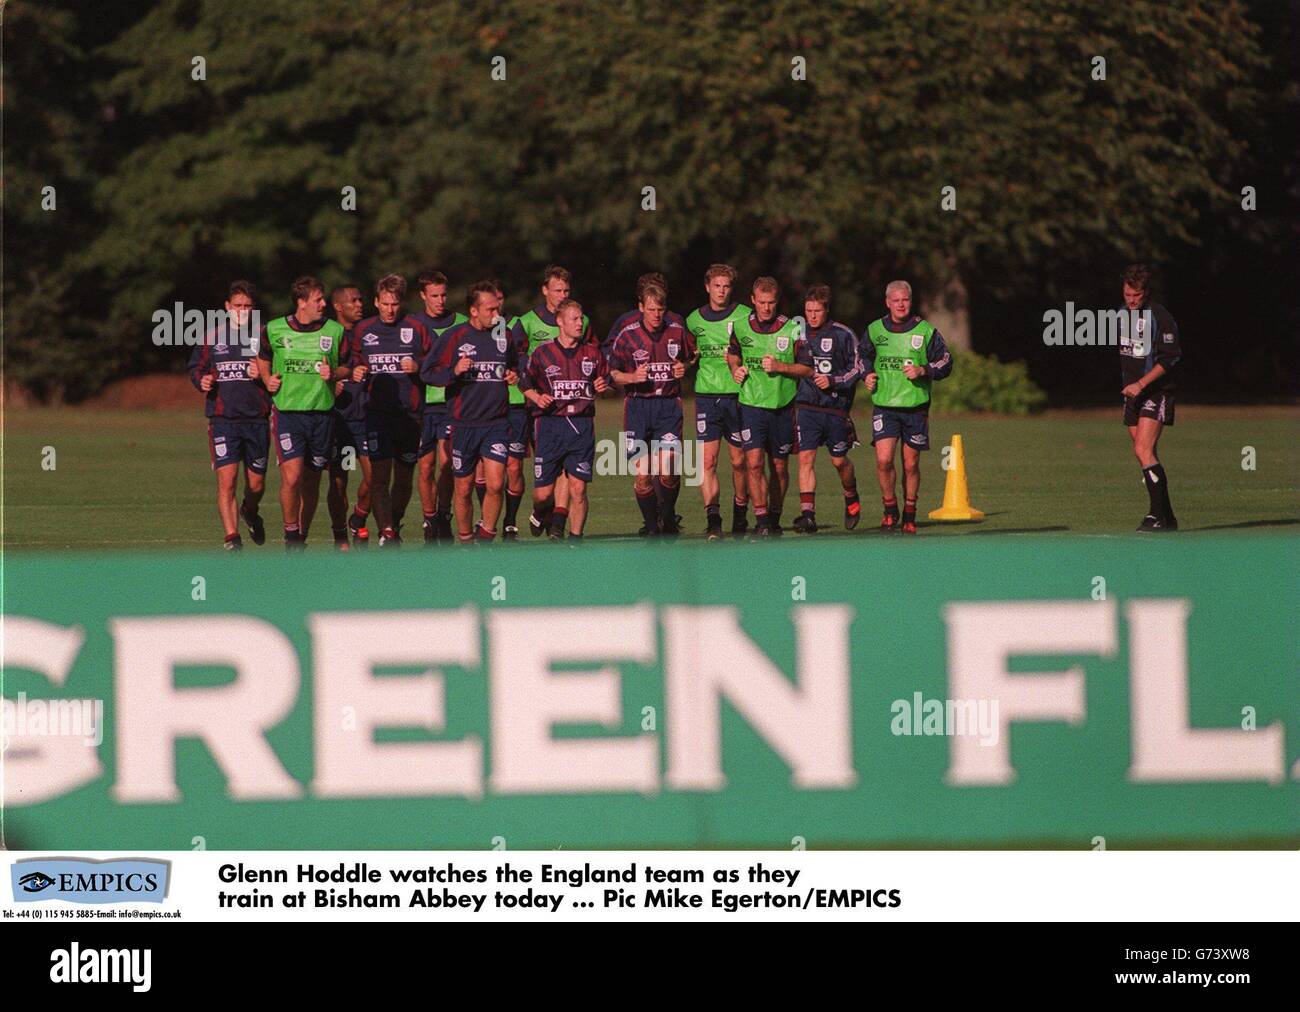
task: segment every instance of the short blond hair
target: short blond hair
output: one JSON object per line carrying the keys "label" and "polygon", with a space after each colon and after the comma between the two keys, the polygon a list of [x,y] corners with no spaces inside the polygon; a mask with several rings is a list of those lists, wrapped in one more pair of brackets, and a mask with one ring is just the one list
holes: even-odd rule
{"label": "short blond hair", "polygon": [[912,286],[905,280],[894,280],[887,284],[885,290],[885,297],[887,300],[891,292],[898,290],[905,291],[909,298],[912,296]]}
{"label": "short blond hair", "polygon": [[665,288],[659,285],[651,283],[646,285],[642,288],[638,299],[639,303],[644,305],[652,299],[656,301],[662,306],[666,306],[667,297],[667,293]]}

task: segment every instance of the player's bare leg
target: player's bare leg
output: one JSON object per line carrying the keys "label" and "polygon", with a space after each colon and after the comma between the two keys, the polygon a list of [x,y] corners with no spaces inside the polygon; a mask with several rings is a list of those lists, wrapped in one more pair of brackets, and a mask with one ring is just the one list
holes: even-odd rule
{"label": "player's bare leg", "polygon": [[347,526],[355,544],[362,548],[368,544],[369,533],[367,527],[367,520],[371,512],[372,502],[370,477],[372,472],[369,458],[360,454],[356,459],[361,472],[361,479],[357,489],[355,506],[347,522]]}
{"label": "player's bare leg", "polygon": [[300,527],[303,540],[307,538],[317,507],[320,493],[320,487],[323,471],[304,465],[300,483]]}
{"label": "player's bare leg", "polygon": [[390,505],[394,530],[400,535],[401,523],[412,497],[414,473],[414,465],[397,459],[393,461],[393,476],[391,490]]}
{"label": "player's bare leg", "polygon": [[896,493],[896,471],[894,457],[898,438],[882,438],[874,444],[876,460],[876,472],[881,491],[884,512],[880,526],[884,531],[897,531],[899,526],[899,511]]}
{"label": "player's bare leg", "polygon": [[260,504],[265,492],[265,475],[245,468],[245,492],[239,511],[249,529],[254,544],[261,545],[265,543],[265,527],[259,511]]}
{"label": "player's bare leg", "polygon": [[372,497],[375,519],[380,532],[380,546],[396,545],[397,541],[393,520],[393,509],[391,485],[393,466],[391,458],[371,461],[372,485]]}
{"label": "player's bare leg", "polygon": [[[588,511],[587,482],[576,478],[571,478],[566,482],[569,505],[570,539],[582,537],[586,518]],[[556,496],[559,492],[557,480]]]}
{"label": "player's bare leg", "polygon": [[916,533],[916,512],[920,481],[920,451],[904,443],[902,447],[902,453],[904,473],[904,501],[900,529],[904,533]]}
{"label": "player's bare leg", "polygon": [[1142,473],[1150,498],[1149,512],[1139,527],[1139,531],[1173,531],[1179,528],[1169,498],[1167,477],[1158,457],[1158,444],[1164,425],[1159,419],[1141,416],[1137,425],[1128,427],[1136,457],[1142,469]]}
{"label": "player's bare leg", "polygon": [[436,462],[438,455],[437,446],[419,458],[417,482],[423,518],[423,528],[424,540],[426,544],[434,542],[437,537],[437,503]]}
{"label": "player's bare leg", "polygon": [[473,499],[476,482],[474,474],[454,477],[454,495],[453,499],[459,539],[461,543],[471,543],[475,540],[472,528],[474,514]]}
{"label": "player's bare leg", "polygon": [[347,493],[348,479],[347,470],[342,466],[342,462],[335,460],[329,466],[329,483],[327,491],[327,506],[336,547],[344,548],[348,546],[347,522],[348,516],[348,500]]}
{"label": "player's bare leg", "polygon": [[847,455],[843,457],[836,457],[832,455],[830,459],[839,476],[845,501],[845,527],[850,530],[856,527],[860,516],[860,501],[857,486],[855,469],[851,459]]}
{"label": "player's bare leg", "polygon": [[281,465],[281,482],[279,494],[283,517],[286,548],[296,547],[305,537],[301,524],[303,502],[301,489],[306,462],[301,458],[284,461]]}
{"label": "player's bare leg", "polygon": [[800,514],[792,525],[794,530],[801,533],[812,533],[818,530],[815,517],[816,473],[815,466],[817,450],[799,450],[798,467],[798,476],[800,499]]}
{"label": "player's bare leg", "polygon": [[482,506],[482,517],[477,537],[483,540],[490,540],[495,536],[497,520],[501,516],[506,469],[502,463],[490,460],[482,461],[486,486]]}
{"label": "player's bare leg", "polygon": [[485,497],[487,488],[486,471],[486,460],[480,460],[476,468],[474,483],[475,487],[475,492],[481,510]]}
{"label": "player's bare leg", "polygon": [[556,518],[562,518],[560,526],[560,533],[563,534],[564,528],[564,520],[567,520],[570,514],[570,503],[569,480],[567,473],[562,471],[556,479],[554,490],[552,527]]}
{"label": "player's bare leg", "polygon": [[534,536],[538,536],[545,531],[549,531],[553,512],[555,505],[555,483],[534,487],[532,511],[530,518],[530,527]]}
{"label": "player's bare leg", "polygon": [[720,481],[717,474],[717,470],[722,440],[702,441],[701,480],[701,490],[706,512],[706,535],[710,541],[717,540],[722,536],[722,526],[720,508]]}
{"label": "player's bare leg", "polygon": [[218,514],[224,529],[225,547],[236,550],[243,546],[239,533],[235,494],[238,483],[239,464],[236,462],[216,468],[217,500]]}
{"label": "player's bare leg", "polygon": [[769,533],[768,524],[768,483],[766,455],[762,449],[756,448],[745,451],[748,490],[754,505],[756,517],[756,533],[765,535]]}

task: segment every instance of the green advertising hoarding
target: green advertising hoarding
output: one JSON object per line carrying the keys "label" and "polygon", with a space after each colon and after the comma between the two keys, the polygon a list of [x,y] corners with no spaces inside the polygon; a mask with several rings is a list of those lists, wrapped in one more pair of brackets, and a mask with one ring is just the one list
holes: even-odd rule
{"label": "green advertising hoarding", "polygon": [[9,556],[5,561],[5,838],[10,849],[489,849],[1227,845],[1296,846],[1300,831],[1294,734],[1299,722],[1295,538],[1043,539],[974,536],[962,539],[827,538],[766,544],[620,543],[286,556],[273,548],[230,555]]}

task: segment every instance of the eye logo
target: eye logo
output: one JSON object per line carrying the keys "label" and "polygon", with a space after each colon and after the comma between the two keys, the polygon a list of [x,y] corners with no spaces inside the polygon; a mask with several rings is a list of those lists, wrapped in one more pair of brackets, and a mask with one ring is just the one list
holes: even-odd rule
{"label": "eye logo", "polygon": [[19,877],[19,884],[24,892],[32,893],[39,892],[54,884],[54,879],[41,872],[32,872]]}

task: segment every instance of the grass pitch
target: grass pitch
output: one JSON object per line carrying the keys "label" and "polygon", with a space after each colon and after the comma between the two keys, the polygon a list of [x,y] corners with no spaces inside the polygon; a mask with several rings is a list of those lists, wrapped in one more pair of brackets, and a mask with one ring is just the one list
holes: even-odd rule
{"label": "grass pitch", "polygon": [[[205,420],[197,406],[193,411],[136,411],[48,408],[5,411],[3,433],[3,545],[5,550],[221,548],[222,534],[215,507],[215,485],[208,461]],[[931,421],[932,451],[924,455],[919,514],[922,538],[1038,534],[1130,536],[1146,510],[1147,497],[1117,407],[1111,412],[1056,412],[1034,417],[934,416]],[[1184,537],[1203,531],[1293,532],[1300,521],[1300,408],[1199,408],[1179,405],[1177,425],[1165,433],[1160,449]],[[844,531],[839,481],[822,450],[818,470],[818,519],[827,529],[812,537],[878,537],[879,495],[870,445],[866,443],[852,451],[864,508],[863,522],[855,532]],[[604,539],[634,538],[641,523],[628,476],[606,476],[593,481],[587,535]],[[945,485],[940,453],[955,432],[963,435],[973,505],[988,515],[982,523],[948,524],[927,521],[924,514],[940,505]],[[703,540],[704,512],[698,487],[687,484],[678,502],[687,540]],[[263,508],[269,535],[264,551],[279,551],[278,473],[272,461]],[[601,401],[597,438],[617,438],[621,402]],[[315,551],[329,550],[328,517],[323,493],[311,540]],[[415,497],[406,520],[407,551],[419,545],[419,504]],[[794,459],[783,522],[787,527],[798,511],[797,473]],[[725,458],[721,468],[724,524],[730,525],[731,466]],[[869,408],[854,412],[860,439],[870,436]],[[686,421],[693,419],[693,405],[686,401]],[[519,546],[540,544],[524,535]]]}

